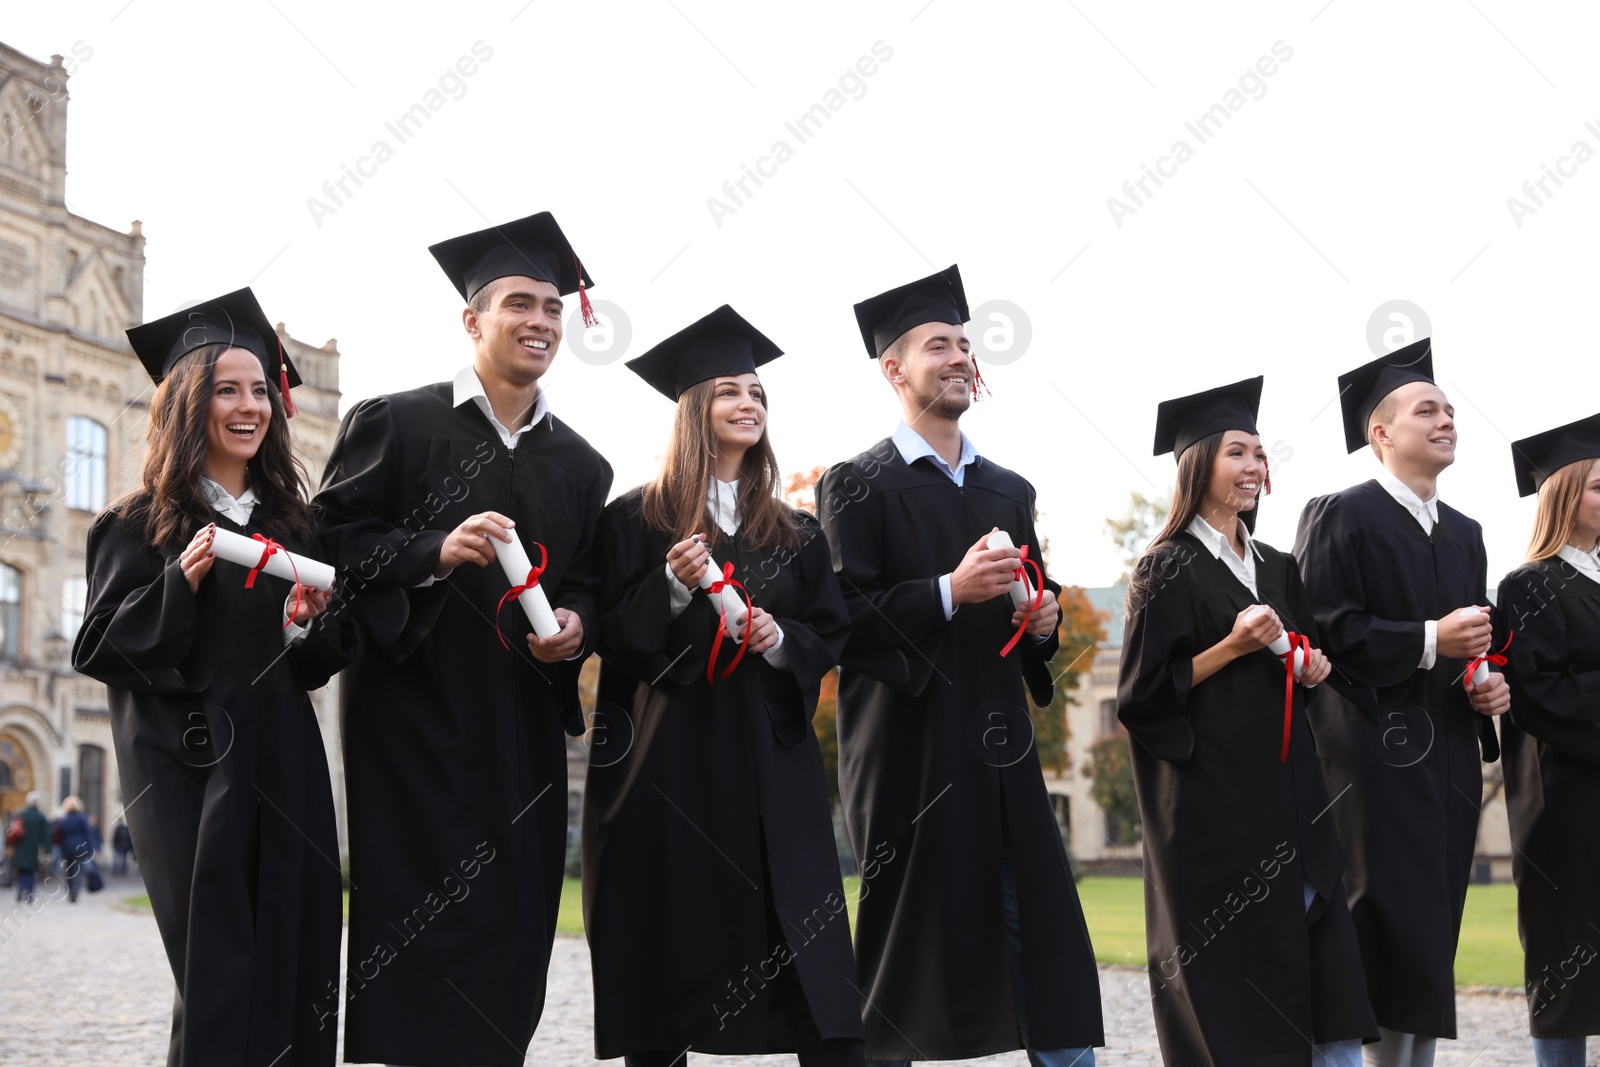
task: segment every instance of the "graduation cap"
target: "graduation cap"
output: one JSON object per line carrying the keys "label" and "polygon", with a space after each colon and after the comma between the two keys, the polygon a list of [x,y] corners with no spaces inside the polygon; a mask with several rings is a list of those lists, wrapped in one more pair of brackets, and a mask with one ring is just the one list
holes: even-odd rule
{"label": "graduation cap", "polygon": [[200,303],[125,331],[130,344],[154,383],[160,384],[180,358],[199,347],[218,343],[250,351],[261,363],[267,379],[277,378],[287,417],[294,418],[295,410],[289,391],[302,381],[249,286]]}
{"label": "graduation cap", "polygon": [[1161,403],[1158,407],[1153,454],[1158,456],[1171,452],[1180,455],[1194,444],[1214,434],[1230,430],[1257,433],[1256,419],[1264,380],[1262,375]]}
{"label": "graduation cap", "polygon": [[429,246],[429,250],[465,301],[469,301],[487,284],[502,277],[523,276],[551,283],[563,297],[577,290],[586,326],[597,324],[585,290],[594,285],[550,211],[541,213],[453,238]]}
{"label": "graduation cap", "polygon": [[1537,492],[1546,479],[1567,465],[1584,460],[1600,459],[1600,413],[1512,443],[1512,455],[1519,496],[1525,497]]}
{"label": "graduation cap", "polygon": [[714,378],[749,373],[784,354],[779,348],[728,305],[724,305],[659,343],[643,354],[627,362],[626,366],[667,398],[676,402],[684,391],[694,385]]}
{"label": "graduation cap", "polygon": [[853,306],[863,340],[871,358],[879,358],[890,345],[914,327],[931,322],[960,325],[969,320],[970,314],[958,266],[954,264],[944,270],[870,298]]}
{"label": "graduation cap", "polygon": [[1431,338],[1424,338],[1340,376],[1338,380],[1347,449],[1351,454],[1366,445],[1368,426],[1372,413],[1385,397],[1402,386],[1414,382],[1434,383],[1431,353]]}

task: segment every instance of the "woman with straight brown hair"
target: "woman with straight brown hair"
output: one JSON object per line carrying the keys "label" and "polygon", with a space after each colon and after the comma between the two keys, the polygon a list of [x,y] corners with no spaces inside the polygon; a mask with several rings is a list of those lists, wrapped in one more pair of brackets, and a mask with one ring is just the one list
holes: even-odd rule
{"label": "woman with straight brown hair", "polygon": [[678,406],[661,476],[611,502],[601,519],[601,555],[606,572],[598,648],[603,661],[584,806],[582,843],[585,921],[594,966],[596,1057],[626,1056],[630,1067],[682,1064],[688,1051],[717,1054],[796,1051],[802,1065],[862,1065],[861,997],[855,988],[850,933],[820,749],[811,725],[822,677],[837,661],[848,633],[848,619],[819,523],[778,499],[779,470],[766,433],[767,397],[755,370],[782,353],[726,304],[627,365]]}
{"label": "woman with straight brown hair", "polygon": [[1525,977],[1535,1061],[1539,1067],[1568,1067],[1585,1064],[1585,1036],[1600,1033],[1600,834],[1600,662],[1600,418],[1599,414],[1514,443],[1513,458],[1520,496],[1538,494],[1535,524],[1526,562],[1500,581],[1496,602],[1501,625],[1511,631],[1505,671],[1511,684],[1511,710],[1501,721],[1501,746],[1518,897],[1519,930],[1525,951]]}

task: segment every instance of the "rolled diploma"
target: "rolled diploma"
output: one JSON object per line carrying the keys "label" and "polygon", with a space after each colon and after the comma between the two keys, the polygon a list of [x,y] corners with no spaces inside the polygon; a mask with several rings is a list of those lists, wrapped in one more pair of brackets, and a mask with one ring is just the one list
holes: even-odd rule
{"label": "rolled diploma", "polygon": [[[1472,682],[1474,686],[1481,685],[1488,680],[1490,672],[1488,661],[1483,661],[1478,664],[1473,673]],[[1458,615],[1465,617],[1470,617],[1481,613],[1479,609],[1474,607],[1460,609]]]}
{"label": "rolled diploma", "polygon": [[[557,635],[561,628],[552,611],[542,585],[537,585],[519,594],[518,601],[537,635],[545,639]],[[511,585],[515,587],[525,582],[532,568],[531,561],[514,530],[511,543],[507,543],[495,537],[489,538],[495,549],[496,557]]]}
{"label": "rolled diploma", "polygon": [[[281,547],[270,556],[262,569],[265,573],[323,591],[331,590],[335,581],[335,571],[332,566],[299,554],[291,554]],[[213,535],[212,550],[218,558],[252,569],[260,562],[264,547],[263,543],[218,527]]]}
{"label": "rolled diploma", "polygon": [[[1281,657],[1290,650],[1287,632],[1283,632],[1268,646],[1275,656]],[[1295,676],[1299,679],[1303,674],[1305,655],[1303,649],[1297,648],[1295,652],[1294,663]],[[1256,605],[1249,610],[1245,617],[1246,622],[1250,622],[1267,609],[1261,605]]]}
{"label": "rolled diploma", "polygon": [[[1034,601],[1035,593],[1024,569],[1022,580],[1012,580],[1010,587],[1010,593],[1015,608],[1024,609]],[[988,548],[1014,548],[1015,546],[1007,532],[997,529],[989,535],[987,542]]]}
{"label": "rolled diploma", "polygon": [[[742,640],[743,629],[746,623],[747,611],[744,600],[739,591],[731,586],[724,586],[718,594],[725,614],[729,634],[736,641]],[[699,579],[698,584],[700,588],[707,590],[721,578],[722,569],[708,553],[706,570]]]}

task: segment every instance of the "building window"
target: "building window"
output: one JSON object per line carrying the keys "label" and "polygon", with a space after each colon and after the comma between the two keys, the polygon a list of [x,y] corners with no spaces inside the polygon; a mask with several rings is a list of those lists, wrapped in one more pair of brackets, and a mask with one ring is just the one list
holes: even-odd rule
{"label": "building window", "polygon": [[107,465],[107,432],[104,426],[87,417],[75,416],[68,419],[67,438],[67,506],[72,509],[98,512],[105,506]]}
{"label": "building window", "polygon": [[79,575],[72,575],[64,579],[62,591],[63,595],[61,626],[62,636],[69,642],[74,640],[83,620],[85,608],[87,588],[86,577]]}
{"label": "building window", "polygon": [[22,584],[20,571],[0,562],[0,659],[13,663],[20,659],[21,600]]}
{"label": "building window", "polygon": [[79,747],[79,796],[83,803],[85,814],[94,818],[97,827],[104,827],[103,797],[105,753],[99,746],[86,744]]}
{"label": "building window", "polygon": [[1100,713],[1099,736],[1103,737],[1114,733],[1118,730],[1117,703],[1115,699],[1105,699],[1100,702]]}

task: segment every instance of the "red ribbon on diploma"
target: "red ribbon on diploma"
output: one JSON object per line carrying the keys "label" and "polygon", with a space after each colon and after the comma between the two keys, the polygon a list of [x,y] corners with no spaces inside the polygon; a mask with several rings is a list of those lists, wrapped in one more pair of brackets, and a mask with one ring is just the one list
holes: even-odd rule
{"label": "red ribbon on diploma", "polygon": [[510,651],[511,647],[506,641],[500,628],[500,614],[507,602],[516,600],[523,593],[538,586],[540,578],[547,565],[548,555],[545,546],[538,542],[532,542],[539,551],[541,557],[539,563],[531,567],[526,578],[522,584],[513,586],[502,597],[496,606],[495,624],[498,637],[503,647]]}
{"label": "red ribbon on diploma", "polygon": [[1294,660],[1296,649],[1304,651],[1303,661],[1308,662],[1311,646],[1309,638],[1303,635],[1286,631],[1286,635],[1290,646],[1287,652],[1277,657],[1284,662],[1286,673],[1283,736],[1279,759],[1280,763],[1285,762],[1290,748],[1293,705],[1293,693],[1295,681]]}
{"label": "red ribbon on diploma", "polygon": [[281,550],[290,563],[291,570],[295,577],[294,593],[295,597],[294,607],[283,625],[286,630],[298,612],[302,602],[297,570],[292,555],[274,540],[259,533],[252,534],[252,539],[262,543],[263,547],[262,555],[257,564],[248,571],[244,587],[248,589],[253,588],[257,577],[266,565],[272,555]]}
{"label": "red ribbon on diploma", "polygon": [[740,591],[745,601],[747,612],[745,630],[737,651],[729,665],[721,674],[722,679],[728,677],[740,663],[748,646],[753,618],[753,608],[746,588],[732,577],[734,566],[731,561],[723,564],[722,577],[706,589],[708,595],[717,597],[719,608],[719,622],[706,670],[708,684],[715,684],[714,670],[721,644],[727,632],[726,607],[722,602],[720,594],[724,588],[730,586]]}
{"label": "red ribbon on diploma", "polygon": [[1001,650],[999,654],[1003,659],[1015,647],[1025,632],[1032,613],[1042,604],[1043,588],[1042,572],[1038,564],[1028,558],[1029,546],[1025,544],[1020,549],[1019,565],[1012,577],[1012,581],[1026,581],[1026,568],[1032,567],[1035,577],[1034,585],[1035,593],[1033,601],[1026,606],[1021,624],[1016,632]]}
{"label": "red ribbon on diploma", "polygon": [[1514,638],[1514,631],[1508,634],[1507,641],[1497,653],[1487,653],[1472,658],[1467,662],[1463,678],[1464,688],[1470,692],[1472,688],[1472,677],[1479,665],[1486,662],[1501,667],[1507,665],[1508,659],[1504,654]]}

